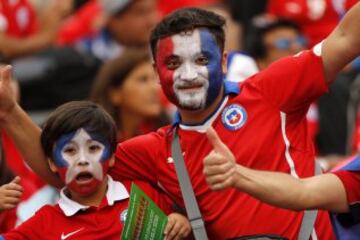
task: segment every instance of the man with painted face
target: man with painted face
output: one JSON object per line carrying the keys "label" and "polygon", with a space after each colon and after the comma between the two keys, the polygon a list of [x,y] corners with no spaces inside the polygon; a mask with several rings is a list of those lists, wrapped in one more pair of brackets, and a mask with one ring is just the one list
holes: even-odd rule
{"label": "man with painted face", "polygon": [[[57,205],[43,207],[31,218],[12,231],[0,236],[0,240],[37,239],[119,239],[125,222],[128,207],[131,182],[127,181],[121,182],[115,181],[107,174],[110,167],[114,165],[114,151],[116,147],[116,126],[110,115],[105,112],[101,107],[93,103],[85,101],[78,101],[65,104],[56,109],[45,123],[41,136],[41,144],[47,158],[51,170],[58,174],[65,187],[60,191],[60,198]],[[190,224],[181,214],[173,213],[169,215],[169,221],[165,230],[167,239],[182,239],[190,233]],[[137,181],[136,184],[141,188],[162,208],[167,212],[171,211],[167,198],[161,193],[152,188],[149,184]]]}
{"label": "man with painted face", "polygon": [[[360,21],[360,4],[357,4],[343,19],[341,23],[328,38],[312,49],[278,61],[240,85],[235,83],[223,82],[222,78],[226,56],[223,52],[224,34],[223,30],[224,20],[216,14],[203,10],[190,8],[177,11],[162,20],[153,31],[151,37],[151,47],[154,58],[154,65],[159,74],[161,84],[168,97],[178,108],[178,116],[174,125],[177,129],[185,162],[209,238],[214,239],[225,239],[243,236],[270,235],[290,239],[298,239],[299,230],[304,213],[272,207],[234,189],[229,189],[219,192],[213,192],[206,183],[203,173],[203,159],[210,155],[224,155],[214,149],[204,132],[211,125],[234,155],[239,163],[248,167],[288,173],[296,177],[314,176],[314,152],[312,143],[307,132],[305,115],[310,103],[327,91],[328,86],[337,72],[360,53],[360,29],[357,25]],[[116,152],[117,161],[109,174],[116,179],[140,179],[162,187],[169,196],[180,206],[184,206],[171,152],[171,141],[175,128],[167,125],[156,132],[134,138],[119,145]],[[2,124],[14,139],[31,167],[51,183],[59,185],[59,182],[43,164],[44,156],[35,139],[40,131],[12,99],[7,84],[0,87],[0,116]],[[319,211],[314,231],[310,229],[313,239],[333,239],[326,213]],[[9,78],[9,69],[3,69],[3,79]]]}

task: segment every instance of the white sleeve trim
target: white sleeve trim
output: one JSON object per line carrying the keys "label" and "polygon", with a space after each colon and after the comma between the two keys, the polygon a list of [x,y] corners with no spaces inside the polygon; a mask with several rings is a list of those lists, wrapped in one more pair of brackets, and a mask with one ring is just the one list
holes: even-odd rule
{"label": "white sleeve trim", "polygon": [[321,42],[315,45],[312,50],[315,55],[320,57],[322,54],[322,49],[323,41],[321,41]]}

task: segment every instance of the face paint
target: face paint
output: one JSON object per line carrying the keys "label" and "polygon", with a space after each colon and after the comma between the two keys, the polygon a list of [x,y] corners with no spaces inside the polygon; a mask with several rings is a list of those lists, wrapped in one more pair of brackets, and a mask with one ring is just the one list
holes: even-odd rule
{"label": "face paint", "polygon": [[59,175],[69,189],[83,196],[93,193],[103,181],[109,167],[109,160],[111,156],[110,145],[109,143],[95,136],[90,134],[83,128],[82,128],[74,132],[64,135],[56,142],[54,152],[54,160],[55,164],[58,168]]}
{"label": "face paint", "polygon": [[213,102],[220,92],[223,81],[222,65],[221,64],[222,57],[221,52],[213,36],[209,31],[196,29],[196,30],[182,33],[159,40],[158,49],[156,57],[156,67],[159,74],[162,87],[169,100],[181,108],[192,110],[200,110],[205,108]]}

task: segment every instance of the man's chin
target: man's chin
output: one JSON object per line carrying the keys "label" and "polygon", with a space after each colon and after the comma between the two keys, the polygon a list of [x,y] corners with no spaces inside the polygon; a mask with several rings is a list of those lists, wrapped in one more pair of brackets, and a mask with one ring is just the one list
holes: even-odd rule
{"label": "man's chin", "polygon": [[178,106],[178,108],[183,109],[181,110],[191,111],[195,112],[204,110],[205,108],[205,104],[197,104],[199,103],[192,104],[188,103],[184,104],[185,103],[179,103]]}

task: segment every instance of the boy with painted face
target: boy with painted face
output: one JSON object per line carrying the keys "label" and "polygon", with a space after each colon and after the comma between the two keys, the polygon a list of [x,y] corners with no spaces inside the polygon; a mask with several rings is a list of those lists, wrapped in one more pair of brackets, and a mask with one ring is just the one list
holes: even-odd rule
{"label": "boy with painted face", "polygon": [[[117,182],[107,175],[108,170],[114,165],[114,158],[113,154],[116,144],[116,128],[112,119],[104,110],[94,103],[83,101],[78,102],[72,102],[62,105],[53,112],[45,124],[41,137],[41,144],[47,156],[51,170],[58,173],[65,186],[61,191],[59,203],[55,206],[46,206],[42,208],[30,219],[14,230],[0,236],[0,240],[24,239],[119,239],[125,222],[128,204],[131,182]],[[171,213],[169,217],[169,222],[165,230],[167,239],[180,239],[187,236],[190,231],[189,222],[181,214]],[[167,199],[148,184],[141,182],[136,182],[166,213],[171,211]]]}

